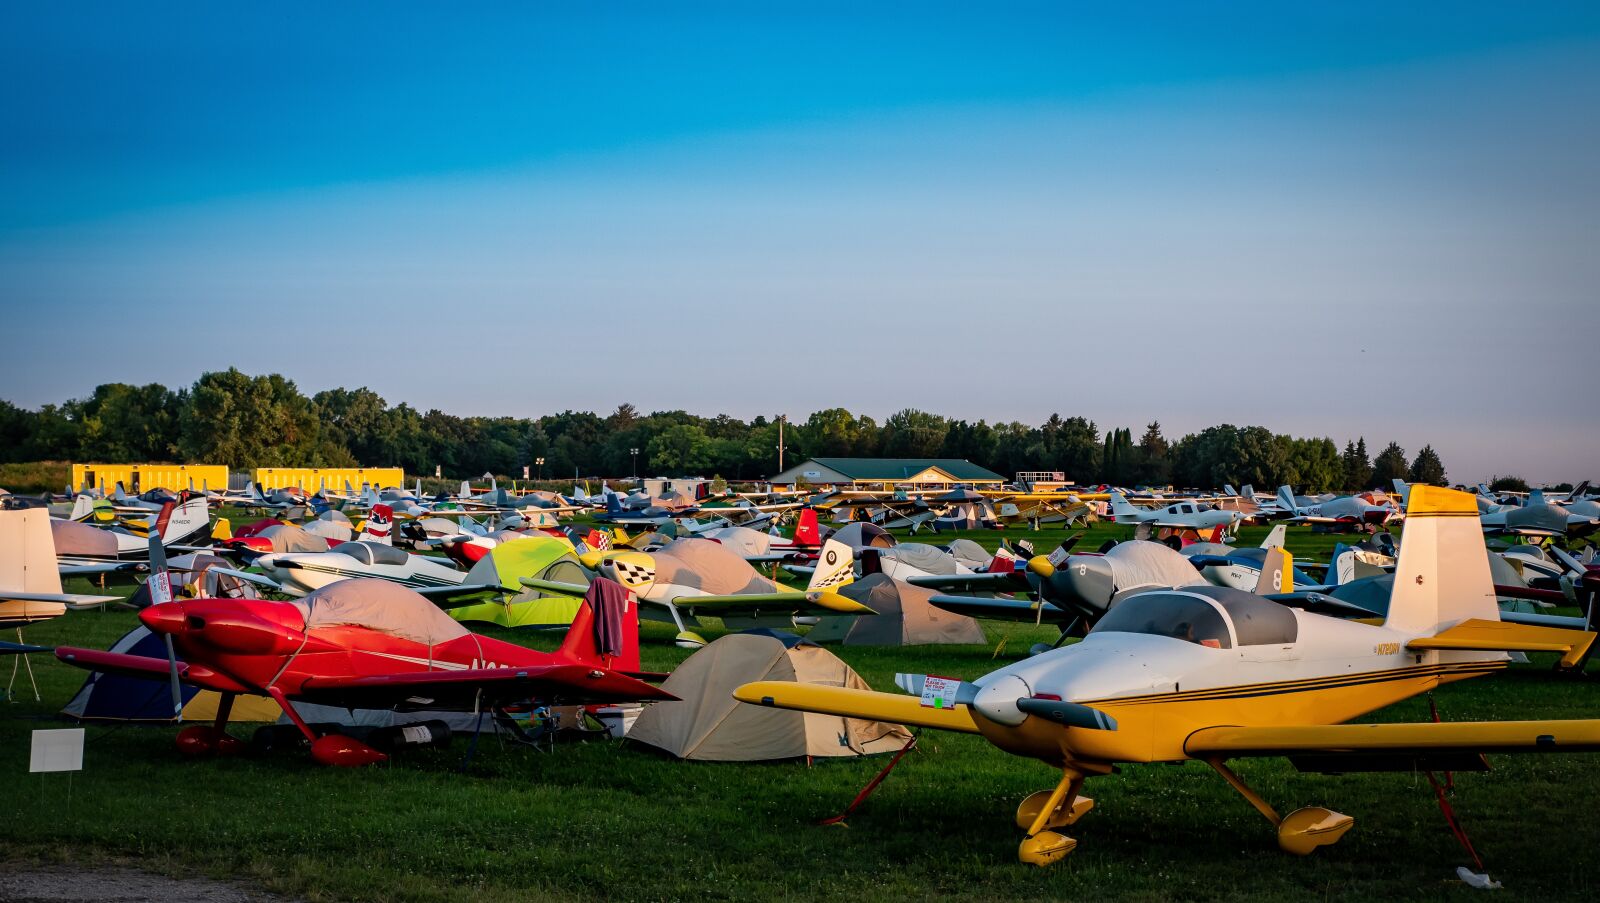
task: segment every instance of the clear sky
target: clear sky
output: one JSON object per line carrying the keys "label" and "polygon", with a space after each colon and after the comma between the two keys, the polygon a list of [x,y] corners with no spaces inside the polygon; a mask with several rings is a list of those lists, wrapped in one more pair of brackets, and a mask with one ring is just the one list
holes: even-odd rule
{"label": "clear sky", "polygon": [[367,384],[391,400],[467,414],[537,415],[562,409],[673,408],[748,416],[840,406],[879,417],[909,405],[969,419],[1041,421],[1055,410],[1133,428],[1159,418],[1172,436],[1225,420],[1299,434],[1435,445],[1455,480],[1513,472],[1541,481],[1600,476],[1595,345],[1600,309],[1600,3],[1145,4],[1125,13],[1101,4],[909,3],[261,4],[8,3],[0,12],[0,300],[9,339],[0,360],[0,396],[28,406],[87,394],[100,381],[189,383],[205,368],[285,373],[307,391]]}

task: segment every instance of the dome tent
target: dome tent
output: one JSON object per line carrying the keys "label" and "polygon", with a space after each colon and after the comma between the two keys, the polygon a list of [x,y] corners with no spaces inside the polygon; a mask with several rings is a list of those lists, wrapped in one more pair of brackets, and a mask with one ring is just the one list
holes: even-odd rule
{"label": "dome tent", "polygon": [[859,756],[897,751],[910,740],[910,733],[901,725],[751,705],[739,702],[731,695],[738,686],[755,681],[778,680],[870,690],[865,681],[832,653],[804,641],[791,646],[776,637],[752,634],[729,634],[709,644],[684,660],[661,687],[680,700],[652,704],[641,714],[628,734],[628,738],[663,750],[679,758],[706,761],[767,761],[805,757]]}
{"label": "dome tent", "polygon": [[928,601],[934,594],[933,590],[898,581],[882,573],[875,573],[838,589],[840,594],[867,606],[878,614],[872,615],[822,617],[806,636],[812,642],[841,642],[845,645],[871,645],[884,646],[987,643],[982,628],[975,619],[939,609]]}

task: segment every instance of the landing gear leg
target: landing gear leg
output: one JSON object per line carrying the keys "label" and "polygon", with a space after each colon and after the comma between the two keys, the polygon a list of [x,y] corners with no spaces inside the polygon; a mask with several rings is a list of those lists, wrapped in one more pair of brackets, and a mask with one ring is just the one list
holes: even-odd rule
{"label": "landing gear leg", "polygon": [[226,732],[226,727],[234,700],[237,694],[224,691],[219,702],[215,719],[212,725],[191,725],[182,729],[174,740],[179,751],[187,756],[198,757],[215,754],[222,755],[234,755],[243,751],[244,743]]}
{"label": "landing gear leg", "polygon": [[1073,824],[1094,805],[1092,800],[1078,795],[1086,776],[1073,768],[1066,768],[1060,781],[1054,790],[1035,793],[1024,800],[1017,811],[1017,823],[1028,833],[1018,848],[1019,861],[1040,866],[1051,864],[1063,858],[1075,849],[1077,841],[1052,829]]}
{"label": "landing gear leg", "polygon": [[279,705],[285,714],[310,742],[312,758],[323,765],[351,767],[387,761],[387,755],[354,738],[335,733],[317,737],[294,708],[280,687],[268,687],[268,693]]}
{"label": "landing gear leg", "polygon": [[1307,855],[1318,847],[1334,844],[1353,826],[1353,818],[1322,807],[1306,807],[1295,810],[1286,817],[1280,817],[1272,807],[1229,768],[1221,758],[1214,757],[1204,760],[1278,829],[1278,843],[1281,849],[1299,855]]}
{"label": "landing gear leg", "polygon": [[675,638],[675,644],[681,648],[697,649],[706,645],[705,639],[696,633],[687,629],[680,613],[675,604],[669,601],[666,606],[679,632]]}

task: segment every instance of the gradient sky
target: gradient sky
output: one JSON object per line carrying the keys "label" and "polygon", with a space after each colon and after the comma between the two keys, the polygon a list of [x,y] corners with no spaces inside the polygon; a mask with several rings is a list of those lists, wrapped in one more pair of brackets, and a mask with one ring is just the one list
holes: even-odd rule
{"label": "gradient sky", "polygon": [[0,396],[28,406],[85,395],[101,381],[188,383],[207,368],[285,373],[307,391],[366,384],[392,401],[472,415],[636,407],[751,416],[841,406],[880,418],[907,405],[972,419],[1041,421],[1055,410],[1133,428],[1159,418],[1171,436],[1223,421],[1416,449],[1431,441],[1457,481],[1513,471],[1534,480],[1600,478],[1600,424],[1594,402],[1600,275],[1600,4],[1149,4],[1132,13],[1074,4],[575,4],[453,5],[139,4],[8,4],[0,13],[0,294],[10,339],[0,360]]}

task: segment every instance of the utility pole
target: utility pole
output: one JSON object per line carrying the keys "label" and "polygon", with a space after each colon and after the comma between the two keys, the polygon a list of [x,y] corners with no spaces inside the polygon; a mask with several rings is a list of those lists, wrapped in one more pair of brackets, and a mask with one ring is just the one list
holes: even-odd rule
{"label": "utility pole", "polygon": [[778,464],[780,474],[784,468],[784,428],[786,421],[786,414],[780,414],[778,418],[779,425]]}

